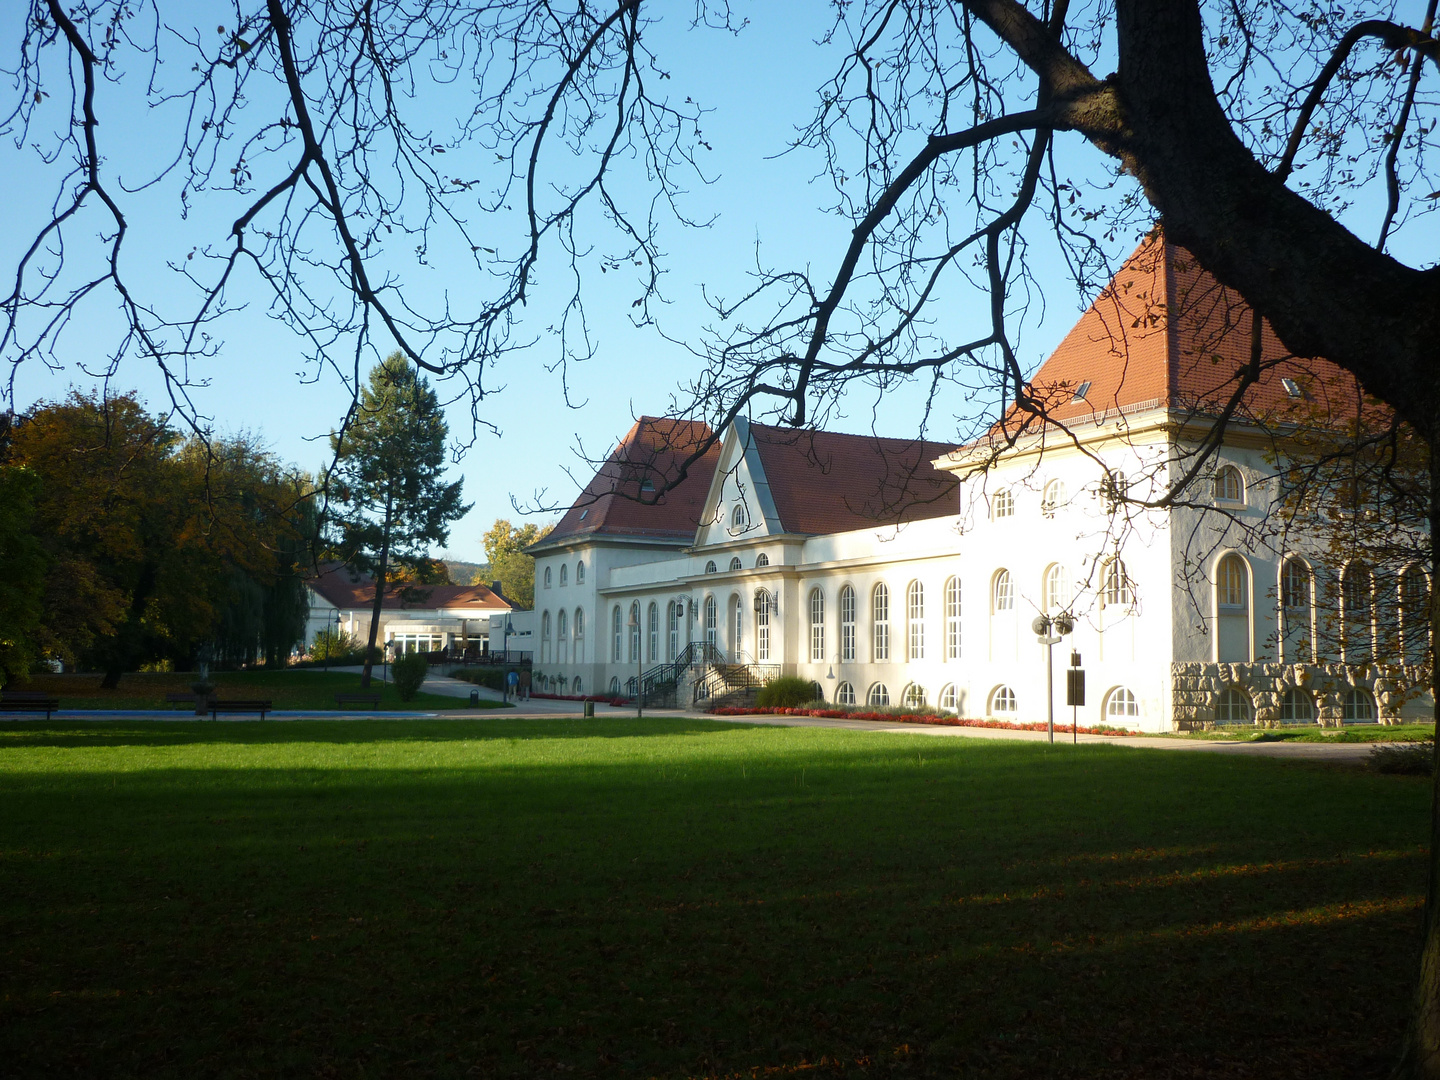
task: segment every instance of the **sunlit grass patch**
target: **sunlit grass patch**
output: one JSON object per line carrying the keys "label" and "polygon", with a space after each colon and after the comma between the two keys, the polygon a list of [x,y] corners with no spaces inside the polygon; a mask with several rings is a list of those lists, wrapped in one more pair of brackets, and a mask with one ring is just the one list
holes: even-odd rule
{"label": "sunlit grass patch", "polygon": [[465,721],[304,721],[279,724],[3,724],[0,737],[0,1056],[16,1073],[152,1076],[399,1073],[505,1076],[903,1075],[1059,1076],[1360,1075],[1378,1071],[1398,1038],[1424,889],[1425,781],[1232,757],[728,724],[699,719],[518,720],[497,716]]}

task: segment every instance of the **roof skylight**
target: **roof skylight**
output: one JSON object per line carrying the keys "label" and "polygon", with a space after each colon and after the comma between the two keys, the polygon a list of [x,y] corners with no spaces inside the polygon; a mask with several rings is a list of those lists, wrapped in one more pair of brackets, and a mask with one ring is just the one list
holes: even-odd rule
{"label": "roof skylight", "polygon": [[1301,388],[1294,379],[1287,377],[1282,377],[1281,382],[1288,396],[1293,399],[1298,399],[1303,396]]}
{"label": "roof skylight", "polygon": [[1092,384],[1092,380],[1085,380],[1079,384],[1075,391],[1071,403],[1082,402],[1086,400],[1086,396]]}

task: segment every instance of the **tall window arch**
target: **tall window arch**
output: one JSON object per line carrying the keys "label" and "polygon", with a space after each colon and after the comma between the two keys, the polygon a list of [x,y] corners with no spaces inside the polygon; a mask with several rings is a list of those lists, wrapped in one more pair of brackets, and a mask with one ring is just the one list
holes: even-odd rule
{"label": "tall window arch", "polygon": [[1127,568],[1120,558],[1112,558],[1106,564],[1103,572],[1102,597],[1102,604],[1107,607],[1131,607],[1134,602],[1134,588]]}
{"label": "tall window arch", "polygon": [[745,507],[743,503],[738,503],[732,508],[731,519],[731,524],[733,528],[743,528],[747,523],[747,515]]}
{"label": "tall window arch", "polygon": [[552,568],[548,565],[544,568],[543,577],[543,587],[547,589],[551,588],[552,582]]}
{"label": "tall window arch", "polygon": [[642,630],[640,601],[634,600],[630,606],[628,626],[629,630],[629,645],[627,657],[628,662],[633,664],[639,661],[641,657],[641,634]]}
{"label": "tall window arch", "polygon": [[1045,611],[1052,614],[1064,611],[1071,601],[1069,577],[1065,568],[1057,563],[1049,567],[1045,573],[1043,594],[1045,599]]}
{"label": "tall window arch", "polygon": [[842,662],[852,662],[856,660],[857,653],[856,628],[856,593],[852,586],[847,584],[842,589],[839,596],[841,639],[840,658]]}
{"label": "tall window arch", "polygon": [[712,594],[707,596],[704,602],[704,631],[706,644],[712,648],[717,647],[718,627],[718,606],[714,594]]}
{"label": "tall window arch", "polygon": [[952,576],[947,579],[945,586],[945,660],[958,660],[961,655],[961,616],[962,598],[960,577]]}
{"label": "tall window arch", "polygon": [[922,583],[916,579],[910,583],[907,589],[907,656],[910,661],[924,660],[924,592]]}
{"label": "tall window arch", "polygon": [[549,662],[551,650],[551,614],[547,609],[542,616],[541,653],[541,663]]}
{"label": "tall window arch", "polygon": [[824,662],[825,642],[824,626],[825,612],[824,593],[817,587],[811,590],[809,599],[810,637],[810,660],[814,663]]}
{"label": "tall window arch", "polygon": [[849,681],[842,681],[837,688],[835,700],[837,704],[854,706],[856,703],[856,696],[854,687]]}
{"label": "tall window arch", "polygon": [[1408,663],[1420,665],[1428,663],[1431,645],[1430,606],[1430,584],[1424,568],[1413,564],[1402,572],[1399,585],[1402,649],[1402,653]]}
{"label": "tall window arch", "polygon": [[557,615],[557,633],[556,637],[557,645],[556,659],[558,663],[565,664],[569,662],[568,613],[562,608]]}
{"label": "tall window arch", "polygon": [[768,662],[770,658],[770,632],[771,598],[769,592],[763,589],[757,594],[756,617],[756,662]]}
{"label": "tall window arch", "polygon": [[1223,556],[1216,565],[1215,598],[1216,660],[1220,662],[1244,662],[1251,660],[1251,628],[1249,618],[1250,579],[1248,566],[1240,554],[1230,553]]}
{"label": "tall window arch", "polygon": [[577,608],[574,613],[573,626],[573,637],[574,663],[579,664],[585,662],[585,639],[584,612],[582,608]]}
{"label": "tall window arch", "polygon": [[1341,579],[1341,595],[1344,661],[1351,664],[1367,662],[1371,657],[1372,649],[1374,574],[1365,562],[1353,561],[1343,569]]}
{"label": "tall window arch", "polygon": [[623,613],[618,604],[613,607],[612,620],[613,639],[612,644],[612,662],[619,663],[623,661]]}
{"label": "tall window arch", "polygon": [[1306,659],[1311,655],[1313,582],[1311,568],[1303,559],[1293,556],[1284,561],[1281,571],[1281,611],[1283,623],[1282,660],[1289,662]]}
{"label": "tall window arch", "polygon": [[996,520],[1013,517],[1015,508],[1013,494],[1008,488],[1001,488],[995,492],[991,499],[991,517]]}
{"label": "tall window arch", "polygon": [[732,657],[736,662],[740,662],[743,637],[743,626],[744,604],[742,599],[738,594],[731,598],[731,635]]}
{"label": "tall window arch", "polygon": [[667,648],[666,657],[668,661],[673,662],[678,658],[679,650],[681,602],[672,601],[667,606]]}
{"label": "tall window arch", "polygon": [[1219,562],[1217,574],[1217,602],[1221,608],[1244,609],[1248,607],[1248,571],[1244,560],[1236,554],[1228,554]]}
{"label": "tall window arch", "polygon": [[585,584],[585,563],[583,559],[577,562],[576,571],[576,584]]}
{"label": "tall window arch", "polygon": [[659,642],[660,628],[658,603],[651,601],[648,606],[647,615],[647,662],[652,664],[658,662],[660,646]]}
{"label": "tall window arch", "polygon": [[564,587],[568,585],[568,564],[562,563],[559,568],[559,586]]}
{"label": "tall window arch", "polygon": [[1056,479],[1046,484],[1042,498],[1042,516],[1048,519],[1053,519],[1058,509],[1066,505],[1068,501],[1068,492],[1064,481]]}
{"label": "tall window arch", "polygon": [[872,631],[873,661],[884,662],[890,659],[889,595],[887,586],[882,582],[876,584],[872,593]]}
{"label": "tall window arch", "polygon": [[1245,492],[1243,479],[1238,469],[1232,465],[1224,465],[1216,472],[1213,483],[1214,497],[1217,502],[1240,503],[1245,501]]}
{"label": "tall window arch", "polygon": [[995,575],[993,587],[993,610],[997,613],[1014,611],[1015,601],[1013,578],[1009,570],[1001,568]]}

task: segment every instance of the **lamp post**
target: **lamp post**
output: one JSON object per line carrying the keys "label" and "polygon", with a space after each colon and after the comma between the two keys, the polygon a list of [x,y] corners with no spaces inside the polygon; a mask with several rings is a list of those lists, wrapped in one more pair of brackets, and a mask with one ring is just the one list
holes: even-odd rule
{"label": "lamp post", "polygon": [[1037,641],[1046,647],[1047,699],[1047,722],[1049,741],[1053,746],[1054,738],[1053,660],[1053,646],[1073,631],[1073,620],[1068,613],[1063,612],[1053,617],[1046,614],[1039,615],[1032,621],[1032,629],[1037,636]]}
{"label": "lamp post", "polygon": [[642,628],[640,620],[640,608],[638,602],[632,606],[631,615],[627,625],[631,630],[631,640],[635,643],[637,668],[636,685],[637,719],[643,718],[643,688],[642,684],[643,666],[643,651]]}

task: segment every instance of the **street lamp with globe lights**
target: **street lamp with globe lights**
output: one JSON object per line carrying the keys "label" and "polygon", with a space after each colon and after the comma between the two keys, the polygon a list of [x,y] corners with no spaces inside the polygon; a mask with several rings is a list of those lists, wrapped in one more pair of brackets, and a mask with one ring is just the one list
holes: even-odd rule
{"label": "street lamp with globe lights", "polygon": [[1054,743],[1053,688],[1053,645],[1061,642],[1063,638],[1073,632],[1074,626],[1073,618],[1067,612],[1062,612],[1052,617],[1046,614],[1039,615],[1032,621],[1032,630],[1037,636],[1037,641],[1046,647],[1047,697],[1047,724],[1050,744]]}

